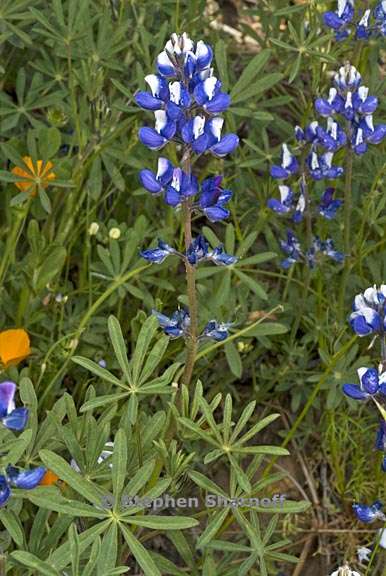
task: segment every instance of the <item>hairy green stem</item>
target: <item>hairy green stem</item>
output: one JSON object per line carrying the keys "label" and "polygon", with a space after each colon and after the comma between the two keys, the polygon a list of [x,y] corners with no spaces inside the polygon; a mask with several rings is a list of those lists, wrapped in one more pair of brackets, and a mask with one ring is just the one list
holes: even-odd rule
{"label": "hairy green stem", "polygon": [[[187,351],[183,379],[183,383],[188,387],[191,381],[196,360],[198,344],[198,313],[196,287],[195,269],[186,258],[185,263],[188,303],[190,318],[190,324],[187,342]],[[183,220],[184,230],[185,250],[188,250],[192,242],[192,204],[190,196],[183,202]],[[189,149],[186,149],[182,161],[183,171],[189,176],[191,172],[191,161]]]}
{"label": "hairy green stem", "polygon": [[12,228],[7,240],[6,245],[0,264],[0,286],[2,286],[9,264],[12,259],[15,252],[18,241],[24,226],[29,209],[30,202],[29,200],[23,208],[19,209],[17,214],[14,220]]}

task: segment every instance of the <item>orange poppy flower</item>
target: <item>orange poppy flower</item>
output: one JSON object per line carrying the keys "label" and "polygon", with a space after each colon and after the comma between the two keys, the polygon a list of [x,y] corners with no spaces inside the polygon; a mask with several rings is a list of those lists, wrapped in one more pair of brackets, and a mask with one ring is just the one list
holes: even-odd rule
{"label": "orange poppy flower", "polygon": [[41,160],[37,160],[37,164],[34,165],[32,158],[26,155],[23,159],[27,169],[20,168],[19,166],[15,166],[11,171],[14,175],[30,180],[28,181],[24,180],[19,182],[15,182],[15,184],[22,192],[26,192],[32,196],[36,196],[38,185],[45,189],[51,182],[51,181],[56,179],[56,175],[52,170],[53,166],[52,162],[48,161],[45,163]]}
{"label": "orange poppy flower", "polygon": [[52,471],[48,469],[45,473],[42,479],[39,484],[39,485],[46,486],[56,485],[60,478]]}
{"label": "orange poppy flower", "polygon": [[11,365],[16,365],[30,355],[31,352],[30,347],[30,340],[27,332],[23,329],[12,329],[0,332],[0,360],[4,368],[6,368]]}

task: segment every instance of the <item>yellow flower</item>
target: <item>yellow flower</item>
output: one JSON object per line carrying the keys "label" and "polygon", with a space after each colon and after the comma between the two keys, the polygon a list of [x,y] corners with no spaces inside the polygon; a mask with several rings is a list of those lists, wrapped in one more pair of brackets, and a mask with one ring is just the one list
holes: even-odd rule
{"label": "yellow flower", "polygon": [[25,169],[16,166],[10,171],[15,175],[30,180],[30,182],[26,181],[27,180],[15,182],[16,186],[20,190],[29,194],[32,196],[36,196],[39,184],[42,188],[46,188],[51,182],[51,181],[56,179],[56,175],[52,170],[53,166],[52,162],[48,161],[45,163],[41,160],[37,160],[37,164],[35,166],[31,157],[26,156],[22,158],[27,168]]}
{"label": "yellow flower", "polygon": [[0,360],[4,368],[6,368],[11,365],[16,365],[30,355],[31,352],[30,347],[30,340],[27,332],[23,329],[12,329],[0,332]]}

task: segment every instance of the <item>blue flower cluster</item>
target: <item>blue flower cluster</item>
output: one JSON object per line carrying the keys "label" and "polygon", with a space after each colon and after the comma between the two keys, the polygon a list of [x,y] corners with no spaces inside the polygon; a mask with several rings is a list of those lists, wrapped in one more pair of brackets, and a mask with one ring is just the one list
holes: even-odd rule
{"label": "blue flower cluster", "polygon": [[[187,204],[191,214],[197,213],[204,216],[213,223],[226,219],[231,214],[227,206],[233,193],[222,185],[223,175],[210,176],[200,183],[195,175],[191,173],[191,162],[186,160],[207,153],[222,158],[235,150],[239,142],[236,134],[222,134],[224,119],[219,115],[230,106],[230,96],[222,91],[221,81],[216,78],[211,64],[213,56],[212,48],[201,40],[195,43],[185,33],[181,35],[173,34],[156,60],[157,73],[144,77],[151,92],[141,91],[134,97],[139,106],[154,113],[155,127],[142,127],[139,131],[139,141],[152,150],[160,150],[170,142],[174,142],[182,154],[181,166],[176,166],[164,156],[158,158],[157,170],[143,169],[138,176],[142,186],[152,194],[162,196],[166,204],[177,209]],[[237,262],[237,258],[226,253],[222,245],[212,249],[200,233],[183,252],[179,251],[160,239],[156,247],[143,250],[140,255],[149,262],[160,264],[171,254],[180,257],[186,265],[194,267],[204,261],[210,261],[217,265],[229,266]],[[154,312],[165,333],[171,337],[189,337],[190,316],[188,310],[178,310],[170,317]],[[205,328],[201,336],[221,340],[227,332],[228,325],[211,321]]]}
{"label": "blue flower cluster", "polygon": [[[178,309],[169,317],[153,309],[153,314],[157,319],[165,334],[173,339],[181,337],[189,337],[190,317],[189,312],[184,309]],[[199,339],[202,340],[206,338],[212,339],[216,341],[224,341],[228,336],[228,330],[231,325],[230,323],[220,323],[215,320],[210,320],[206,325]]]}
{"label": "blue flower cluster", "polygon": [[362,84],[362,79],[360,74],[354,66],[346,63],[334,76],[334,86],[330,88],[328,99],[318,98],[315,102],[315,109],[322,116],[339,126],[335,119],[337,115],[346,125],[346,134],[342,129],[336,128],[336,138],[345,144],[347,139],[356,155],[362,155],[368,150],[368,144],[378,144],[386,137],[386,124],[374,125],[373,114],[378,106],[378,99],[374,96],[370,95],[368,87]]}
{"label": "blue flower cluster", "polygon": [[361,337],[371,335],[383,335],[386,328],[386,285],[384,284],[377,288],[376,286],[370,287],[355,297],[353,305],[353,311],[350,316],[350,324],[356,334]]}
{"label": "blue flower cluster", "polygon": [[302,261],[309,265],[311,269],[316,266],[318,255],[323,255],[329,257],[336,262],[341,263],[344,259],[344,255],[335,249],[333,242],[330,238],[322,242],[317,236],[313,238],[312,246],[307,250],[303,252],[300,242],[293,232],[288,229],[287,232],[287,240],[280,240],[280,245],[283,251],[287,256],[284,260],[281,261],[281,265],[284,269],[288,269],[296,262]]}
{"label": "blue flower cluster", "polygon": [[[357,335],[361,337],[374,335],[380,337],[383,341],[385,336],[386,322],[386,285],[382,284],[379,288],[376,285],[368,288],[362,293],[355,296],[353,307],[353,312],[350,314],[349,321],[352,328]],[[386,383],[385,358],[383,358],[378,370],[374,368],[362,367],[358,369],[359,385],[353,384],[344,384],[343,391],[348,397],[359,401],[371,399],[377,404],[379,400],[382,402],[386,399]],[[382,464],[382,470],[386,473],[386,421],[382,419],[375,443],[377,449],[384,453]],[[382,346],[383,354],[385,353],[384,346]]]}
{"label": "blue flower cluster", "polygon": [[377,4],[373,10],[367,9],[361,12],[356,15],[355,11],[354,0],[337,0],[337,11],[329,11],[324,13],[323,18],[325,24],[335,32],[335,36],[337,40],[343,40],[354,33],[356,39],[364,40],[381,35],[386,37],[386,0],[383,0]]}
{"label": "blue flower cluster", "polygon": [[[24,430],[27,424],[29,414],[28,409],[24,407],[20,408],[15,407],[14,397],[16,392],[16,384],[11,381],[5,381],[0,383],[0,420],[3,426],[9,430],[20,431]],[[33,489],[40,483],[46,471],[44,467],[38,467],[28,470],[21,470],[12,466],[8,466],[0,477],[0,507],[5,505],[11,495],[11,487],[26,489]]]}

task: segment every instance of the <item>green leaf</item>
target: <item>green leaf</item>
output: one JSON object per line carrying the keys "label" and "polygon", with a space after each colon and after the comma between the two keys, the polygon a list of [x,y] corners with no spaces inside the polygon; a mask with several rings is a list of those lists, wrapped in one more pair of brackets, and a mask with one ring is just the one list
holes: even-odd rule
{"label": "green leaf", "polygon": [[236,268],[235,267],[234,271],[243,284],[244,284],[261,299],[265,300],[269,299],[265,291],[261,285],[250,276]]}
{"label": "green leaf", "polygon": [[122,428],[118,430],[115,436],[114,443],[114,447],[112,459],[112,472],[113,492],[116,502],[118,502],[123,488],[126,476],[127,460],[127,443],[126,434]]}
{"label": "green leaf", "polygon": [[130,550],[140,566],[146,576],[162,576],[161,574],[149,553],[141,543],[139,542],[128,528],[122,524],[120,524],[121,530]]}
{"label": "green leaf", "polygon": [[199,524],[198,520],[189,517],[181,516],[157,516],[148,515],[144,516],[133,516],[125,517],[125,521],[131,524],[143,527],[159,530],[176,530],[192,528]]}
{"label": "green leaf", "polygon": [[111,315],[108,320],[108,328],[110,337],[114,350],[117,360],[125,377],[128,384],[132,385],[132,377],[127,357],[127,351],[120,324],[117,318]]}
{"label": "green leaf", "polygon": [[0,512],[0,520],[5,528],[9,535],[14,541],[19,548],[22,548],[24,543],[24,534],[20,519],[16,513],[12,510],[2,509]]}
{"label": "green leaf", "polygon": [[228,70],[227,61],[227,47],[224,40],[220,39],[215,46],[215,58],[217,67],[219,72],[219,76],[222,82],[223,91],[227,92],[229,84]]}
{"label": "green leaf", "polygon": [[197,548],[201,548],[208,544],[212,540],[219,530],[223,524],[229,512],[229,509],[225,508],[218,511],[213,515],[204,531],[198,539],[196,546]]}
{"label": "green leaf", "polygon": [[101,547],[101,552],[100,557],[98,563],[97,576],[106,576],[116,565],[117,558],[118,552],[118,528],[116,522],[112,522],[110,526],[103,536]]}
{"label": "green leaf", "polygon": [[233,103],[236,103],[260,96],[262,93],[267,91],[283,79],[283,73],[274,73],[268,74],[262,77],[256,82],[247,87],[243,92],[232,98]]}
{"label": "green leaf", "polygon": [[44,464],[77,492],[95,505],[100,506],[102,495],[91,482],[83,478],[82,475],[77,472],[60,456],[48,450],[44,449],[39,452],[39,455]]}
{"label": "green leaf", "polygon": [[236,377],[236,378],[240,379],[242,375],[242,363],[240,355],[234,343],[232,342],[227,342],[224,347],[226,358],[229,366],[232,372]]}
{"label": "green leaf", "polygon": [[266,49],[261,51],[261,52],[252,58],[246,67],[243,71],[239,79],[233,87],[230,94],[233,102],[237,101],[236,97],[243,93],[243,91],[251,85],[251,83],[268,61],[271,54],[270,50]]}
{"label": "green leaf", "polygon": [[15,551],[11,553],[11,557],[23,565],[38,571],[39,575],[46,576],[60,576],[60,573],[50,564],[40,559],[35,555],[25,551]]}
{"label": "green leaf", "polygon": [[275,335],[282,334],[288,332],[288,327],[282,324],[274,322],[262,322],[258,324],[249,331],[248,332],[248,336],[254,336],[254,337]]}
{"label": "green leaf", "polygon": [[145,321],[142,326],[138,336],[132,360],[132,370],[134,383],[138,382],[141,370],[143,366],[144,359],[149,348],[150,344],[158,329],[158,322],[154,316],[149,316]]}
{"label": "green leaf", "polygon": [[72,357],[72,361],[95,374],[100,378],[127,390],[127,386],[123,384],[120,380],[107,370],[98,365],[98,364],[87,358],[79,356]]}
{"label": "green leaf", "polygon": [[61,134],[59,130],[55,127],[44,127],[39,129],[38,134],[40,155],[44,162],[51,158],[55,156],[59,149],[61,145]]}
{"label": "green leaf", "polygon": [[80,408],[80,412],[85,412],[96,408],[101,406],[105,406],[110,403],[117,402],[122,399],[127,398],[130,393],[126,392],[127,393],[119,393],[101,396],[97,397],[85,402]]}

